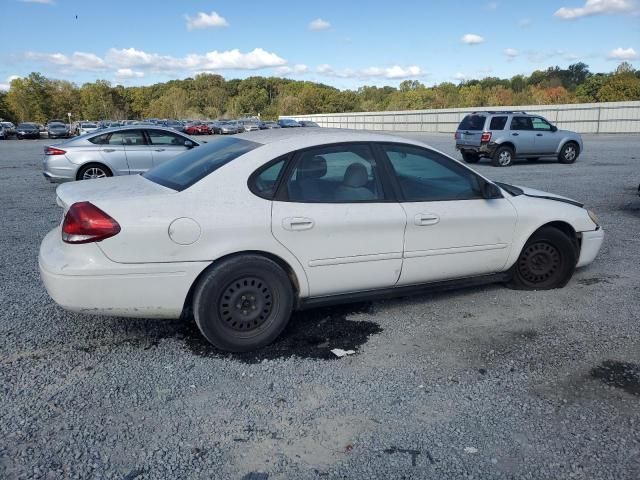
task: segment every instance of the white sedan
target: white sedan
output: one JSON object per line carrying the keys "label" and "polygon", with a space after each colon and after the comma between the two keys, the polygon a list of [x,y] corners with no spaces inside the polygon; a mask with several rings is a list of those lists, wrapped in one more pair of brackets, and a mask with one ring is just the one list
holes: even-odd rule
{"label": "white sedan", "polygon": [[43,239],[39,259],[41,277],[51,297],[64,308],[79,312],[133,317],[176,318],[190,308],[203,335],[220,350],[245,351],[271,343],[283,331],[293,310],[319,305],[410,293],[443,284],[500,281],[518,289],[551,289],[565,286],[576,268],[592,263],[600,248],[604,234],[594,214],[579,203],[560,196],[491,181],[457,161],[417,141],[382,134],[332,129],[282,129],[218,138],[140,175],[99,179],[61,185],[57,190],[57,203],[64,208],[64,221]]}

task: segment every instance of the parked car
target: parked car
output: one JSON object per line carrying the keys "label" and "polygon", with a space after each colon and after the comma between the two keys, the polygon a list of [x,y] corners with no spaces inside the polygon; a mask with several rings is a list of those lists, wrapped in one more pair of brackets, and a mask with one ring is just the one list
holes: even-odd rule
{"label": "parked car", "polygon": [[301,124],[296,121],[297,120],[289,119],[279,119],[277,122],[280,127],[283,128],[290,128],[301,127]]}
{"label": "parked car", "polygon": [[559,129],[541,116],[512,111],[486,112],[476,112],[465,116],[459,125],[455,134],[456,146],[466,163],[476,163],[482,158],[491,158],[494,166],[504,167],[512,165],[516,158],[525,158],[529,160],[536,160],[542,157],[556,157],[560,163],[574,163],[583,149],[582,138],[578,133]]}
{"label": "parked car", "polygon": [[278,122],[273,121],[266,121],[262,123],[262,129],[278,129],[282,127],[277,123]]}
{"label": "parked car", "polygon": [[94,132],[99,129],[99,128],[97,123],[87,122],[80,122],[77,127],[77,134],[80,135],[85,135],[85,134]]}
{"label": "parked car", "polygon": [[302,127],[320,127],[320,126],[317,122],[303,120],[298,122]]}
{"label": "parked car", "polygon": [[11,122],[10,122],[4,121],[6,122],[0,122],[0,126],[1,124],[3,126],[5,131],[5,135],[7,135],[7,138],[16,135],[16,129],[15,125]]}
{"label": "parked car", "polygon": [[184,124],[182,122],[174,120],[166,120],[163,124],[164,127],[172,129],[179,132],[184,132],[185,128]]}
{"label": "parked car", "polygon": [[240,133],[242,131],[240,126],[236,123],[231,121],[226,121],[224,122],[220,122],[220,134],[224,135]]}
{"label": "parked car", "polygon": [[0,139],[5,140],[9,138],[8,131],[8,130],[5,126],[0,123]]}
{"label": "parked car", "polygon": [[40,129],[38,124],[30,122],[22,123],[17,125],[16,130],[16,134],[18,139],[20,140],[28,138],[31,139],[40,139]]}
{"label": "parked car", "polygon": [[212,133],[208,125],[200,122],[196,122],[188,124],[184,127],[184,132],[189,135],[208,135]]}
{"label": "parked car", "polygon": [[493,182],[457,161],[416,140],[370,132],[324,129],[313,130],[261,132],[218,138],[140,175],[63,185],[57,188],[57,203],[65,209],[64,221],[45,237],[40,248],[40,272],[48,293],[60,306],[73,311],[132,317],[178,318],[186,307],[192,311],[200,331],[214,346],[227,351],[247,351],[271,343],[284,329],[293,310],[334,303],[413,293],[435,286],[501,281],[517,289],[541,290],[564,287],[576,268],[592,263],[603,241],[603,232],[594,214],[575,201],[536,190]]}
{"label": "parked car", "polygon": [[210,130],[211,135],[212,134],[221,134],[221,129],[220,122],[218,121],[208,121],[210,122],[206,122]]}
{"label": "parked car", "polygon": [[259,121],[255,120],[244,120],[239,122],[242,126],[243,131],[246,132],[255,131],[259,131],[260,129],[260,125]]}
{"label": "parked car", "polygon": [[47,125],[47,130],[48,138],[67,138],[71,135],[68,127],[66,124],[59,122],[49,122]]}
{"label": "parked car", "polygon": [[59,182],[135,174],[142,173],[200,144],[187,137],[172,130],[161,127],[146,127],[130,126],[101,130],[57,144],[44,146],[43,175],[51,182]]}

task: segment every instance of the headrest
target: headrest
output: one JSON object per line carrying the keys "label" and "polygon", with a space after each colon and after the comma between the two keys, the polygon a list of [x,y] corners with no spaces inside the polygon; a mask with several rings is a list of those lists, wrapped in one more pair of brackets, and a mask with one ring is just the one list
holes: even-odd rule
{"label": "headrest", "polygon": [[303,157],[297,172],[297,179],[318,179],[324,177],[327,172],[327,166],[326,159],[319,155],[309,157]]}
{"label": "headrest", "polygon": [[352,163],[345,172],[343,182],[344,185],[349,187],[356,188],[360,188],[365,186],[368,182],[368,175],[366,167],[360,163]]}

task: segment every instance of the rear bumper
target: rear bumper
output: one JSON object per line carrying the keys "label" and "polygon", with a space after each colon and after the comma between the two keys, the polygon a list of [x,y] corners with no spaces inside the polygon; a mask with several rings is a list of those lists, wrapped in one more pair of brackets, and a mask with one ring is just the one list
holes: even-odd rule
{"label": "rear bumper", "polygon": [[594,231],[582,232],[582,237],[580,255],[576,267],[580,267],[585,266],[593,262],[600,249],[604,239],[604,232],[601,227],[600,229]]}
{"label": "rear bumper", "polygon": [[59,226],[47,234],[40,247],[39,260],[40,274],[44,285],[51,298],[64,309],[81,313],[142,318],[177,318],[181,315],[186,297],[191,286],[199,274],[210,264],[206,262],[194,262],[155,264],[121,264],[110,261],[102,252],[97,243],[89,244],[69,245],[62,242]]}
{"label": "rear bumper", "polygon": [[456,149],[462,152],[475,153],[482,156],[492,156],[496,149],[498,145],[494,143],[487,143],[477,146],[472,146],[468,145],[456,144]]}

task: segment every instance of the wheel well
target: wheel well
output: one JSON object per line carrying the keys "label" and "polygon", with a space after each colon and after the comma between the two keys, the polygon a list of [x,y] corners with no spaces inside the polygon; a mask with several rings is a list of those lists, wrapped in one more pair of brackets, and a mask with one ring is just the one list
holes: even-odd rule
{"label": "wheel well", "polygon": [[203,276],[213,268],[228,259],[246,255],[255,255],[267,258],[278,264],[287,274],[290,280],[294,293],[295,298],[294,305],[297,303],[297,299],[299,295],[300,289],[299,283],[296,274],[289,264],[284,260],[276,255],[267,252],[250,250],[248,251],[236,252],[219,258],[214,261],[199,274],[190,287],[183,305],[183,317],[186,315],[191,313],[191,305],[195,288]]}
{"label": "wheel well", "polygon": [[566,235],[572,242],[574,246],[576,253],[576,257],[578,257],[580,253],[581,241],[581,237],[570,224],[562,221],[555,221],[543,225],[534,232],[532,236],[538,231],[543,228],[548,227],[554,228],[560,231]]}
{"label": "wheel well", "polygon": [[511,142],[504,142],[500,144],[499,143],[498,148],[503,146],[507,146],[511,148],[514,152],[515,154],[516,150],[515,145]]}
{"label": "wheel well", "polygon": [[103,163],[99,162],[89,162],[85,164],[84,164],[79,168],[77,173],[76,176],[76,180],[80,180],[80,172],[82,172],[85,168],[93,166],[97,166],[105,169],[112,175],[114,174],[113,173],[110,168]]}

